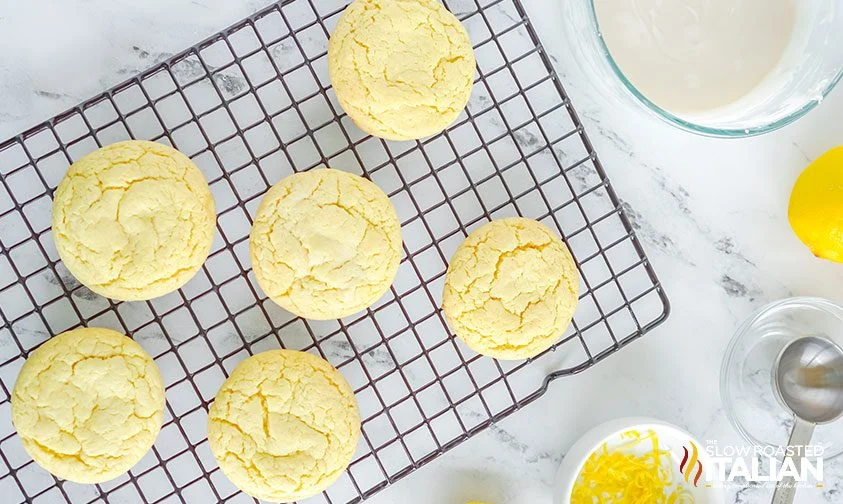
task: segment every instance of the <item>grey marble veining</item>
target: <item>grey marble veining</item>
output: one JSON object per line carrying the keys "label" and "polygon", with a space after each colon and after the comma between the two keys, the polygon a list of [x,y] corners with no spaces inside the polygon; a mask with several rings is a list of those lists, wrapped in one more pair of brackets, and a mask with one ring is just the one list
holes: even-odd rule
{"label": "grey marble veining", "polygon": [[[718,392],[719,368],[725,346],[738,324],[758,306],[789,295],[817,295],[843,302],[843,267],[814,259],[790,232],[786,215],[787,199],[794,179],[809,161],[840,142],[839,118],[843,113],[843,93],[838,88],[824,104],[794,125],[763,137],[732,141],[703,138],[673,129],[644,114],[617,106],[584,77],[559,28],[564,24],[558,0],[525,0],[526,7],[581,117],[630,219],[670,296],[674,313],[665,325],[588,372],[554,382],[544,398],[482,433],[370,500],[374,503],[454,503],[477,499],[499,504],[551,503],[550,489],[556,469],[569,446],[591,425],[620,416],[645,415],[676,423],[702,438],[737,443],[741,441],[725,416]],[[270,3],[266,0],[231,2],[215,0],[129,2],[125,0],[20,2],[0,13],[0,136],[5,139],[60,112],[150,66]],[[799,503],[839,502],[843,488],[843,462],[836,460],[827,464],[825,488],[800,491]],[[752,504],[764,502],[772,496],[769,489],[751,486],[728,492],[728,502]],[[209,342],[221,349],[239,344],[240,333],[226,326],[208,335]],[[395,367],[393,356],[376,349],[362,356],[374,370]],[[33,345],[47,337],[42,327],[16,326],[17,336]],[[235,74],[215,77],[222,90],[234,94],[244,84]],[[325,348],[336,359],[349,357],[349,345],[338,340]],[[142,308],[127,308],[123,316],[139,323],[149,316]],[[75,292],[81,306],[98,303],[97,297],[83,289]],[[153,331],[137,335],[149,349],[163,338]],[[516,137],[522,148],[529,148],[534,140],[528,130]],[[76,280],[64,275],[44,280],[72,285]],[[194,70],[188,61],[176,70],[188,78]],[[285,47],[275,47],[283,58]]]}

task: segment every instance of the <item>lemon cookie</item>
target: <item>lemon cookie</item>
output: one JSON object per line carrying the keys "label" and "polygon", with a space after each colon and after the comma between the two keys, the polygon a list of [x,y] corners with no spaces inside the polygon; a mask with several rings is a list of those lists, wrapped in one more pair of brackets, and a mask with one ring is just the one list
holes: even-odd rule
{"label": "lemon cookie", "polygon": [[272,350],[255,355],[240,363],[222,386],[209,410],[209,441],[211,449],[225,475],[238,487],[249,495],[265,501],[290,502],[316,495],[336,481],[349,464],[360,436],[360,416],[353,391],[339,372],[323,359],[307,353],[289,350]]}
{"label": "lemon cookie", "polygon": [[25,362],[15,383],[11,399],[13,423],[28,454],[42,467],[57,477],[79,483],[101,483],[112,479],[126,472],[149,451],[161,427],[165,402],[163,385],[157,366],[148,354],[133,340],[113,330],[102,328],[81,328],[65,332],[47,341],[34,351]]}
{"label": "lemon cookie", "polygon": [[443,310],[452,329],[470,348],[482,354],[499,359],[523,359],[537,355],[557,341],[571,321],[578,299],[579,281],[578,271],[569,250],[557,235],[544,225],[534,220],[523,218],[506,218],[488,223],[471,233],[456,251],[448,266],[443,295]]}
{"label": "lemon cookie", "polygon": [[187,156],[168,146],[148,141],[124,141],[98,149],[73,163],[54,194],[52,229],[58,253],[68,269],[80,282],[98,294],[117,300],[143,300],[161,296],[179,288],[193,276],[208,256],[214,234],[215,210],[213,198],[206,181],[197,167]]}
{"label": "lemon cookie", "polygon": [[443,130],[454,121],[467,104],[471,91],[475,69],[475,59],[472,46],[465,28],[438,0],[355,0],[344,12],[330,38],[328,49],[328,63],[330,78],[340,104],[356,124],[369,134],[392,140],[416,139],[435,134]]}
{"label": "lemon cookie", "polygon": [[400,262],[402,242],[398,217],[387,196],[372,182],[361,177],[333,169],[316,169],[286,177],[269,190],[259,205],[250,236],[250,252],[255,275],[263,291],[280,306],[299,316],[314,319],[341,318],[366,308],[379,299],[391,285]]}

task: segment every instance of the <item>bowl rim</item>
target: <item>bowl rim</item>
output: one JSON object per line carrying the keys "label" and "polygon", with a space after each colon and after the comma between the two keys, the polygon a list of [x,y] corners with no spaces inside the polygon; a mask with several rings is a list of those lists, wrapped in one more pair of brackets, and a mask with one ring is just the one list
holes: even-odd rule
{"label": "bowl rim", "polygon": [[[610,438],[628,430],[654,430],[658,433],[671,432],[687,438],[701,448],[699,456],[705,462],[709,454],[703,449],[704,445],[700,440],[685,429],[671,423],[649,417],[637,416],[632,416],[610,420],[593,427],[580,437],[574,443],[567,451],[557,471],[554,489],[554,502],[558,504],[569,504],[574,485],[585,463],[594,451]],[[707,497],[710,504],[725,504],[725,496],[723,491],[714,491]],[[569,457],[576,457],[575,462]]]}
{"label": "bowl rim", "polygon": [[643,95],[626,76],[617,64],[601,34],[596,12],[595,0],[586,0],[588,7],[588,16],[597,39],[601,56],[607,63],[626,91],[636,100],[641,103],[648,112],[673,125],[683,130],[707,137],[724,138],[745,138],[765,134],[782,128],[798,120],[820,104],[833,90],[843,78],[843,68],[841,68],[820,93],[820,97],[808,101],[801,108],[778,120],[764,125],[748,129],[714,128],[697,124],[683,119],[658,106]]}
{"label": "bowl rim", "polygon": [[[813,296],[794,296],[773,301],[758,308],[741,323],[735,331],[726,348],[720,370],[720,393],[724,411],[731,424],[744,440],[755,446],[765,447],[770,445],[752,436],[738,419],[736,413],[731,405],[732,400],[727,385],[729,370],[729,365],[733,360],[735,348],[750,327],[772,310],[789,305],[806,305],[826,311],[840,318],[843,324],[843,306],[833,301],[824,298]],[[843,455],[843,449],[839,452],[831,456],[823,456],[825,461],[830,461]]]}

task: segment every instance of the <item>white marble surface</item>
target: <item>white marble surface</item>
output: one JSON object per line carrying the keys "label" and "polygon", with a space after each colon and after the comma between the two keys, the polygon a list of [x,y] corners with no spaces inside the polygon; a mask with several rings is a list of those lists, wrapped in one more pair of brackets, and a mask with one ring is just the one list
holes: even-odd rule
{"label": "white marble surface", "polygon": [[[371,499],[371,503],[461,503],[472,498],[500,504],[551,503],[550,487],[556,468],[569,445],[591,425],[620,416],[647,415],[683,426],[702,439],[718,439],[722,443],[740,441],[723,413],[718,387],[719,367],[725,347],[738,323],[763,303],[790,295],[817,295],[843,302],[843,267],[814,259],[792,234],[786,219],[787,197],[798,172],[811,160],[842,141],[839,118],[843,115],[843,90],[838,89],[824,104],[794,125],[763,137],[734,141],[705,138],[678,131],[643,114],[620,109],[597,93],[573,64],[561,33],[561,0],[525,0],[526,7],[565,84],[620,197],[628,204],[640,237],[672,301],[673,312],[667,323],[586,373],[554,382],[545,397],[486,431]],[[220,0],[45,0],[38,2],[1,1],[0,11],[0,138],[4,139],[74,105],[268,4],[266,0],[231,2]],[[800,503],[838,502],[843,491],[843,463],[834,462],[827,467],[825,489],[800,491]],[[770,490],[749,488],[729,492],[727,502],[744,503],[768,502]]]}

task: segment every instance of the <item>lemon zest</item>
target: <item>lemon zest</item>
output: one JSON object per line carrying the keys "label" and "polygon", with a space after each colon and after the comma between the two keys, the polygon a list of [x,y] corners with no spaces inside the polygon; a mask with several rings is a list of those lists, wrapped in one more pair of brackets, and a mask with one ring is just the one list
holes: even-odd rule
{"label": "lemon zest", "polygon": [[[621,434],[622,444],[610,449],[606,442],[592,453],[582,468],[571,495],[571,504],[693,504],[695,501],[692,495],[680,485],[674,485],[673,470],[674,462],[669,451],[660,448],[658,438],[655,432],[650,430],[643,434],[633,429]],[[644,454],[632,453],[632,449],[646,442],[651,443],[651,448]]]}

